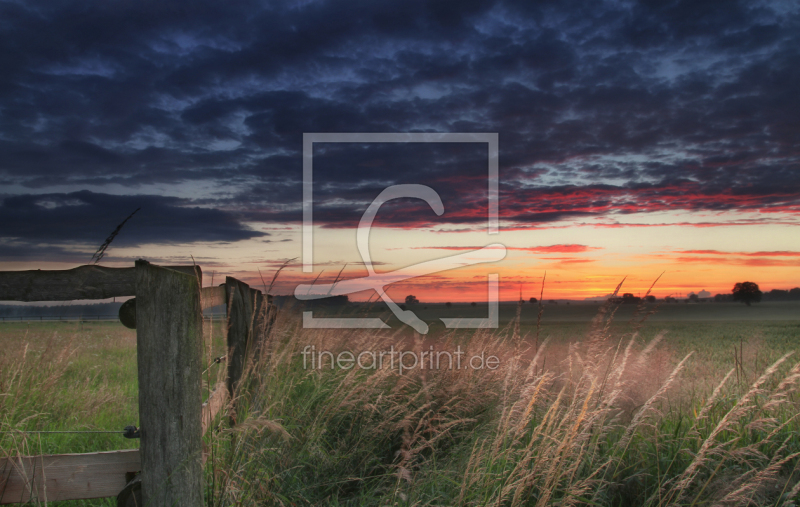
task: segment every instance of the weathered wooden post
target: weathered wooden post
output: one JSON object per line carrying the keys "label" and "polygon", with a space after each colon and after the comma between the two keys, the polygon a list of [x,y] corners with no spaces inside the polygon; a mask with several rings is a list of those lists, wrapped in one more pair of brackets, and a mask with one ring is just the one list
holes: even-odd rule
{"label": "weathered wooden post", "polygon": [[254,302],[253,315],[252,320],[253,320],[251,341],[252,359],[256,360],[261,357],[264,340],[269,331],[269,322],[268,318],[269,310],[269,302],[270,296],[262,294],[262,292],[251,288],[251,298]]}
{"label": "weathered wooden post", "polygon": [[136,264],[136,317],[141,439],[140,443],[143,504],[150,506],[199,506],[203,504],[201,403],[202,339],[202,320],[200,286],[197,277],[139,260]]}
{"label": "weathered wooden post", "polygon": [[[227,370],[227,388],[233,400],[236,394],[235,390],[238,385],[243,373],[250,342],[253,311],[253,301],[250,288],[247,284],[227,276],[225,285],[226,293],[226,300],[228,305],[227,342],[228,351]],[[234,406],[230,413],[231,424],[235,424],[237,414]]]}

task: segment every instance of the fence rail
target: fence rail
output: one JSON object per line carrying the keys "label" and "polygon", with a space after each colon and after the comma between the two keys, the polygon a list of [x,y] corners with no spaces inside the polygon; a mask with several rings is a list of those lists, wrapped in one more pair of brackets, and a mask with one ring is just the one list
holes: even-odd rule
{"label": "fence rail", "polygon": [[[52,501],[103,498],[117,495],[126,485],[130,476],[141,471],[141,459],[139,449],[122,450],[75,454],[64,454],[0,458],[0,505],[28,502],[35,499],[45,499]],[[201,423],[203,435],[207,432],[215,418],[229,400],[226,386],[222,382],[214,390],[202,407]]]}
{"label": "fence rail", "polygon": [[[93,265],[87,265],[68,270],[37,270],[0,272],[0,301],[63,301],[92,299],[96,300],[117,297],[136,296],[136,268],[111,268]],[[193,275],[201,269],[196,266],[171,266],[167,269]]]}
{"label": "fence rail", "polygon": [[118,315],[104,315],[82,316],[64,316],[43,315],[39,316],[0,316],[0,322],[29,321],[114,321],[119,319]]}
{"label": "fence rail", "polygon": [[[32,322],[37,321],[46,322],[55,321],[70,322],[74,321],[91,322],[102,321],[100,322],[111,321],[115,321],[119,320],[119,314],[112,315],[78,316],[0,316],[0,322]],[[226,316],[222,314],[216,315],[203,315],[203,321],[217,320]]]}
{"label": "fence rail", "polygon": [[138,449],[94,453],[27,456],[0,459],[0,482],[2,486],[1,504],[8,504],[29,502],[36,499],[51,501],[100,498],[117,495],[127,484],[126,475],[138,472],[141,468],[140,453]]}
{"label": "fence rail", "polygon": [[[202,466],[205,460],[202,450],[202,437],[210,428],[217,414],[227,406],[230,410],[230,423],[235,425],[235,408],[230,401],[248,359],[260,346],[255,338],[265,336],[275,316],[276,309],[268,296],[229,276],[223,286],[202,288],[202,270],[196,266],[161,267],[139,260],[134,268],[112,268],[85,266],[63,271],[0,272],[0,300],[27,301],[51,301],[136,296],[129,302],[124,324],[136,328],[139,401],[140,449],[90,453],[8,457],[0,459],[0,504],[98,498],[118,495],[119,506],[126,503],[125,494],[134,494],[131,479],[136,472],[141,485],[136,498],[137,505],[200,505],[203,499]],[[206,402],[202,404],[201,381],[203,347],[202,310],[223,304],[227,305],[227,380],[217,385]],[[92,320],[111,317],[97,315]]]}

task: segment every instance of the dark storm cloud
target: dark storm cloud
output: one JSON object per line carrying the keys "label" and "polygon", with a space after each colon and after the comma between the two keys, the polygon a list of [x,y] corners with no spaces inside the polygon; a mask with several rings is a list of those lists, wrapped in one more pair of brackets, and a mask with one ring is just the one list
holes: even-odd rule
{"label": "dark storm cloud", "polygon": [[155,243],[230,242],[266,236],[270,234],[249,229],[240,224],[235,215],[221,210],[188,206],[185,200],[172,197],[149,195],[122,196],[80,191],[71,193],[24,195],[5,197],[0,204],[0,237],[5,238],[1,256],[13,258],[27,246],[50,244],[54,252],[64,254],[62,245],[70,243],[99,246],[112,231],[134,210],[141,208],[125,225],[114,241],[114,246],[128,246]]}
{"label": "dark storm cloud", "polygon": [[[579,217],[663,210],[751,210],[797,212],[800,205],[800,95],[800,18],[795,3],[701,2],[687,0],[666,2],[298,2],[275,5],[258,2],[169,4],[161,2],[4,2],[0,7],[0,180],[8,188],[2,214],[19,199],[21,225],[2,224],[4,238],[66,238],[63,224],[80,206],[59,205],[60,213],[33,203],[90,187],[98,200],[106,185],[116,185],[152,200],[154,209],[170,209],[172,226],[143,228],[136,241],[233,241],[253,236],[241,221],[297,222],[300,218],[303,132],[499,132],[501,150],[501,216],[508,221],[529,224]],[[386,184],[427,183],[442,195],[447,213],[439,219],[421,202],[405,201],[388,205],[379,218],[384,224],[478,223],[485,220],[485,152],[478,148],[362,146],[320,146],[315,153],[315,218],[327,226],[351,226]],[[119,198],[98,207],[110,223],[139,206]],[[94,243],[109,227],[105,223],[95,238],[87,225],[72,240]],[[195,218],[201,214],[216,226],[197,228]],[[170,200],[169,195],[191,195],[193,200]]]}

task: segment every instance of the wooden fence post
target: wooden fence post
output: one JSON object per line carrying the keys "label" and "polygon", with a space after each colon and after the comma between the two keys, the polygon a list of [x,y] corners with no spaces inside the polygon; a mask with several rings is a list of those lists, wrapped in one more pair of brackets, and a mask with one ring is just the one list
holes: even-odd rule
{"label": "wooden fence post", "polygon": [[252,333],[251,339],[252,341],[251,348],[253,351],[252,358],[259,358],[260,356],[264,338],[268,330],[267,325],[267,298],[263,295],[261,291],[251,288],[251,298],[254,302]]}
{"label": "wooden fence post", "polygon": [[[253,299],[248,285],[231,277],[226,277],[226,298],[228,306],[227,341],[228,350],[227,369],[228,374],[227,386],[232,400],[235,400],[235,390],[241,378],[246,362],[246,356],[250,345],[251,327],[253,312]],[[234,405],[231,412],[231,423],[236,424],[236,411]]]}
{"label": "wooden fence post", "polygon": [[136,264],[136,320],[141,438],[142,492],[144,504],[152,506],[201,506],[203,501],[201,405],[202,401],[201,382],[203,338],[200,286],[196,277],[138,260]]}
{"label": "wooden fence post", "polygon": [[252,358],[259,360],[263,359],[264,349],[267,340],[277,316],[277,308],[272,302],[272,296],[263,294],[259,291],[251,289],[255,295],[253,298],[255,302],[253,331]]}

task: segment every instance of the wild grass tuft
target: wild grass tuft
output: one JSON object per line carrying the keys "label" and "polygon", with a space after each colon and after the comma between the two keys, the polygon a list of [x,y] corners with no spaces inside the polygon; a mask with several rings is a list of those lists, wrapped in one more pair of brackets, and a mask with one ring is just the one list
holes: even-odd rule
{"label": "wild grass tuft", "polygon": [[[692,354],[672,358],[663,332],[644,344],[638,334],[644,320],[633,320],[624,333],[613,333],[611,323],[616,307],[606,306],[582,341],[563,343],[547,339],[535,350],[516,325],[496,333],[480,330],[470,335],[447,333],[435,342],[435,350],[453,350],[460,344],[467,357],[485,352],[502,358],[497,370],[440,369],[400,372],[387,367],[375,370],[303,369],[301,352],[306,345],[332,351],[384,350],[399,341],[398,335],[350,330],[303,330],[298,321],[284,312],[239,393],[244,424],[216,433],[215,489],[208,491],[209,505],[487,505],[510,506],[577,505],[642,506],[677,505],[792,505],[799,491],[797,467],[799,448],[796,393],[800,376],[800,364],[789,365],[790,354],[772,363],[748,386],[730,385],[731,372],[705,390],[694,385],[691,392],[682,389],[682,375],[705,366]],[[654,371],[664,368],[665,356],[672,365],[656,383]],[[405,341],[408,350],[434,342]]]}
{"label": "wild grass tuft", "polygon": [[[770,324],[763,335],[742,347],[740,335],[755,328],[728,324],[664,324],[670,331],[653,332],[643,327],[646,308],[626,323],[613,322],[619,306],[604,305],[581,339],[558,333],[567,326],[553,326],[538,317],[539,308],[530,306],[536,328],[521,326],[519,316],[504,329],[442,334],[432,339],[401,332],[303,329],[297,314],[282,311],[268,336],[262,336],[235,397],[238,425],[230,427],[228,417],[220,417],[206,438],[206,497],[208,506],[248,505],[501,506],[583,505],[587,506],[796,505],[800,491],[800,428],[798,400],[800,365],[789,352],[796,347],[797,324]],[[113,429],[136,423],[135,334],[115,324],[5,324],[0,337],[0,449],[3,455],[117,450],[137,443],[116,437],[34,436],[24,431],[52,429]],[[302,350],[313,345],[317,351],[408,350],[465,350],[465,356],[496,355],[501,361],[496,370],[450,369],[378,369],[304,368]],[[209,360],[219,355],[225,328],[218,322],[207,330]],[[209,389],[221,378],[224,362],[204,374]],[[739,347],[738,362],[748,365],[736,383],[736,364],[731,355],[734,343]],[[110,499],[56,505],[111,505]],[[534,331],[543,331],[541,343],[535,343]]]}

